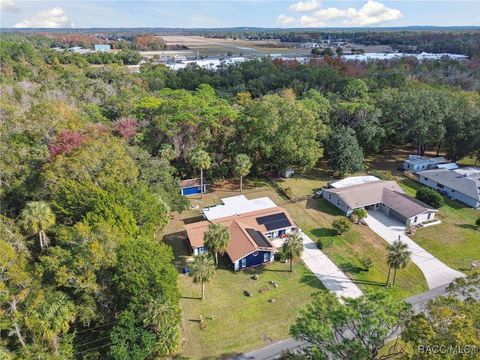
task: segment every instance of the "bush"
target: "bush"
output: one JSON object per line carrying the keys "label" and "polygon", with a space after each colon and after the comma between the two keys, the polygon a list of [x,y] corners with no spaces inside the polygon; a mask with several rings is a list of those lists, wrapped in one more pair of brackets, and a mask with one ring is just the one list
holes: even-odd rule
{"label": "bush", "polygon": [[358,208],[354,210],[353,213],[355,215],[360,219],[362,219],[366,218],[368,214],[366,210],[363,208]]}
{"label": "bush", "polygon": [[326,238],[318,241],[317,244],[320,250],[321,249],[325,249],[329,247],[333,244],[333,239],[331,238]]}
{"label": "bush", "polygon": [[355,224],[358,224],[360,218],[359,217],[359,216],[354,213],[350,216],[350,218],[351,222]]}
{"label": "bush", "polygon": [[476,220],[476,224],[480,230],[480,217]]}
{"label": "bush", "polygon": [[416,198],[421,201],[435,208],[439,208],[444,205],[444,198],[436,191],[430,188],[426,187],[421,187],[423,188],[418,189],[416,194]]}
{"label": "bush", "polygon": [[361,261],[362,264],[366,270],[366,271],[370,271],[368,270],[373,267],[373,261],[371,257],[364,257],[366,258],[362,258]]}
{"label": "bush", "polygon": [[351,228],[352,224],[346,217],[339,217],[332,222],[332,226],[335,231],[338,235],[340,235],[347,231]]}

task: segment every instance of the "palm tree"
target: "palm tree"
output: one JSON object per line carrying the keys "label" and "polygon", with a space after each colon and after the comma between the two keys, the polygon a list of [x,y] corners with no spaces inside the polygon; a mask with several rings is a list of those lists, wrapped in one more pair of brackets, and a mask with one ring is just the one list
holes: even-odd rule
{"label": "palm tree", "polygon": [[26,204],[26,206],[23,210],[21,214],[21,225],[26,231],[34,233],[38,235],[40,248],[43,250],[44,248],[48,247],[46,232],[50,226],[54,225],[56,219],[54,214],[47,202],[41,201],[34,201]]}
{"label": "palm tree", "polygon": [[230,236],[228,229],[225,225],[219,224],[210,224],[208,231],[204,235],[204,242],[206,247],[214,254],[215,259],[215,263],[218,267],[218,253],[223,254],[227,249]]}
{"label": "palm tree", "polygon": [[213,259],[210,254],[201,254],[195,257],[194,261],[191,265],[191,270],[190,274],[193,278],[193,281],[197,283],[201,282],[202,287],[201,296],[202,301],[204,299],[205,289],[205,283],[211,280],[215,273],[216,269]]}
{"label": "palm tree", "polygon": [[389,270],[387,280],[387,285],[389,285],[391,271],[392,267],[394,269],[393,284],[394,286],[396,279],[397,269],[401,268],[405,268],[411,260],[411,251],[408,250],[408,245],[400,240],[400,236],[399,239],[395,241],[387,247],[388,251],[387,263],[389,266]]}
{"label": "palm tree", "polygon": [[201,183],[201,197],[203,198],[204,187],[203,184],[203,170],[205,169],[209,169],[211,166],[211,160],[210,156],[206,151],[200,149],[196,150],[195,150],[190,153],[189,160],[190,164],[196,168],[199,168],[201,173],[200,177]]}
{"label": "palm tree", "polygon": [[287,238],[283,246],[283,253],[289,258],[290,262],[290,272],[294,271],[293,270],[293,261],[301,257],[304,249],[303,240],[300,234],[295,232],[296,233],[290,233]]}
{"label": "palm tree", "polygon": [[249,156],[245,154],[238,154],[235,158],[235,171],[240,177],[240,191],[243,192],[243,177],[249,174],[252,164],[251,160]]}

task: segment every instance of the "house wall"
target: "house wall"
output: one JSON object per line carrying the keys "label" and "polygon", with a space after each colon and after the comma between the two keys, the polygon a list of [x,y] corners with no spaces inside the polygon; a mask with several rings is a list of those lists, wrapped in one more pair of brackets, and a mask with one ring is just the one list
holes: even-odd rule
{"label": "house wall", "polygon": [[345,216],[349,216],[353,213],[353,209],[350,209],[340,198],[336,193],[328,192],[330,191],[326,190],[323,193],[323,197],[329,202],[341,210],[347,215]]}
{"label": "house wall", "polygon": [[420,214],[417,216],[412,217],[410,218],[406,221],[406,225],[407,227],[417,225],[427,221],[431,220],[435,218],[435,212],[427,212],[429,213]]}
{"label": "house wall", "polygon": [[267,238],[268,239],[280,237],[284,235],[284,234],[288,234],[292,231],[294,227],[292,226],[293,227],[289,227],[281,229],[277,229],[273,231],[267,232],[264,234]]}
{"label": "house wall", "polygon": [[208,251],[207,247],[203,246],[198,248],[193,248],[193,255],[197,256],[198,255],[208,252]]}
{"label": "house wall", "polygon": [[426,178],[420,174],[419,178],[419,182],[436,190],[440,192],[450,198],[461,202],[469,206],[476,208],[480,207],[480,201],[470,197],[451,188],[446,186],[439,187],[437,182],[430,179]]}
{"label": "house wall", "polygon": [[274,258],[274,253],[267,251],[259,251],[248,255],[245,257],[233,263],[233,267],[234,271],[236,271],[250,267],[259,265],[272,262]]}

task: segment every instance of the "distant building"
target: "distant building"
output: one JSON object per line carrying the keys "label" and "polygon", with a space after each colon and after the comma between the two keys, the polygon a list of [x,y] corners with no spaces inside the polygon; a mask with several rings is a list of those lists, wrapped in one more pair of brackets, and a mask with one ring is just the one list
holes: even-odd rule
{"label": "distant building", "polygon": [[226,253],[231,263],[232,269],[235,271],[272,262],[277,249],[270,241],[275,238],[282,237],[296,229],[295,224],[285,209],[279,207],[267,197],[249,200],[245,196],[241,195],[222,199],[223,204],[203,209],[203,215],[205,220],[185,225],[185,229],[188,241],[194,256],[208,251],[204,243],[204,236],[211,224],[221,224],[227,227],[230,235],[229,241]]}
{"label": "distant building", "polygon": [[480,208],[480,168],[471,167],[469,168],[465,168],[452,170],[446,169],[435,169],[418,172],[419,182],[436,190],[450,198],[461,202],[473,208]]}
{"label": "distant building", "polygon": [[72,47],[68,49],[69,51],[80,54],[87,54],[92,52],[92,50],[83,48],[78,46],[74,47]]}
{"label": "distant building", "polygon": [[395,181],[375,181],[359,182],[355,178],[352,182],[349,178],[342,180],[344,184],[353,183],[353,185],[343,186],[323,190],[323,197],[328,201],[344,212],[348,217],[353,213],[355,209],[362,208],[369,210],[380,210],[386,214],[400,221],[408,227],[421,224],[427,222],[433,221],[437,210],[406,194]]}
{"label": "distant building", "polygon": [[415,172],[422,171],[432,169],[437,165],[442,164],[450,162],[442,157],[436,157],[432,158],[416,155],[409,155],[407,159],[403,162],[403,169],[407,171]]}
{"label": "distant building", "polygon": [[107,44],[98,44],[93,46],[96,52],[110,52],[111,50],[111,45]]}
{"label": "distant building", "polygon": [[175,62],[179,62],[186,61],[187,60],[186,56],[180,55],[175,55],[173,58],[173,59]]}
{"label": "distant building", "polygon": [[312,42],[307,42],[299,44],[299,47],[302,48],[308,48],[310,49],[319,47],[318,43]]}

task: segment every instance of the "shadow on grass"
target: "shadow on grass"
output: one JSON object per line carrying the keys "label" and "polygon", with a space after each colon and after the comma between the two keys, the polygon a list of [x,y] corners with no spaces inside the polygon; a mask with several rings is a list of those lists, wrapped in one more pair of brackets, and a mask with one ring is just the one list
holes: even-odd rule
{"label": "shadow on grass", "polygon": [[176,232],[178,233],[167,234],[162,238],[162,242],[168,245],[172,248],[174,255],[174,264],[179,272],[181,272],[183,268],[186,264],[186,259],[191,256],[191,251],[189,246],[185,237],[185,232]]}
{"label": "shadow on grass", "polygon": [[310,231],[310,233],[314,236],[319,238],[324,237],[333,237],[337,235],[335,230],[334,229],[326,228],[317,228]]}
{"label": "shadow on grass", "polygon": [[330,203],[324,199],[313,199],[311,198],[307,200],[306,208],[309,209],[313,209],[324,212],[330,215],[334,216],[338,216],[343,214],[340,210]]}
{"label": "shadow on grass", "polygon": [[352,282],[356,284],[371,285],[373,286],[386,287],[386,283],[384,282],[373,281],[365,280],[358,280],[352,279]]}
{"label": "shadow on grass", "polygon": [[307,273],[309,274],[305,274],[301,277],[300,282],[308,285],[315,289],[323,290],[327,290],[326,289],[322,282],[312,273]]}
{"label": "shadow on grass", "polygon": [[345,263],[340,264],[340,269],[344,272],[348,272],[353,274],[357,274],[361,272],[365,272],[367,271],[366,269],[353,264],[354,263],[349,262],[345,262]]}
{"label": "shadow on grass", "polygon": [[199,215],[200,216],[196,216],[189,218],[187,218],[182,220],[185,225],[190,224],[204,220],[203,216]]}
{"label": "shadow on grass", "polygon": [[201,297],[202,296],[181,296],[182,299],[193,300],[202,300]]}
{"label": "shadow on grass", "polygon": [[456,227],[460,227],[462,228],[474,230],[478,230],[480,227],[476,225],[470,224],[455,224]]}
{"label": "shadow on grass", "polygon": [[228,360],[226,359],[235,360],[247,360],[252,359],[246,356],[242,353],[234,352],[232,352],[228,353],[224,353],[219,355],[211,356],[205,356],[199,359],[202,360]]}

